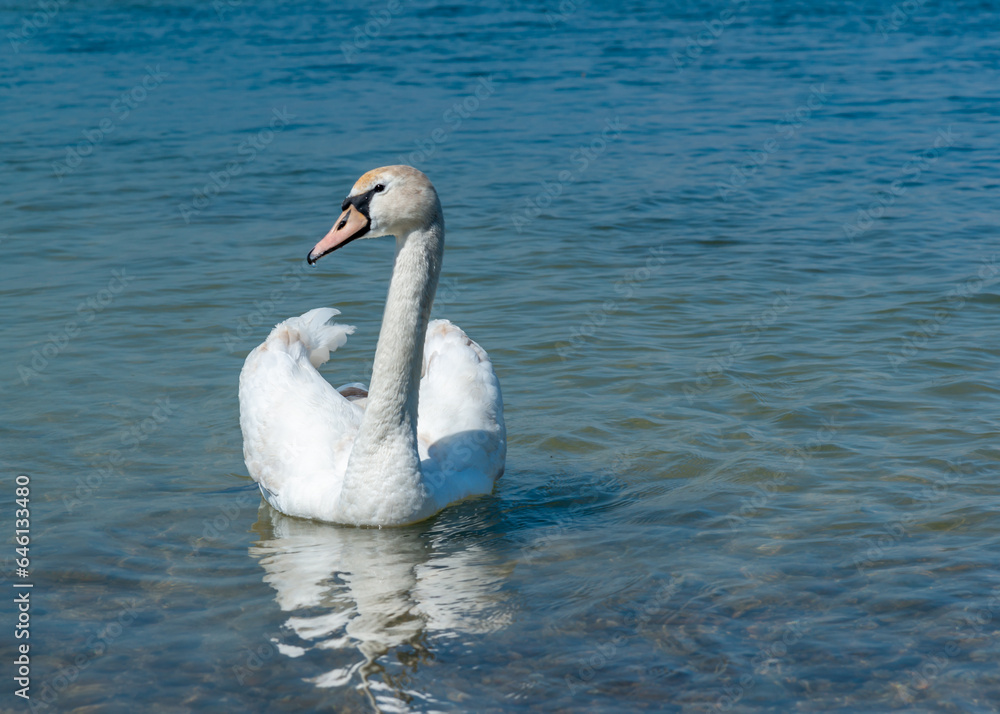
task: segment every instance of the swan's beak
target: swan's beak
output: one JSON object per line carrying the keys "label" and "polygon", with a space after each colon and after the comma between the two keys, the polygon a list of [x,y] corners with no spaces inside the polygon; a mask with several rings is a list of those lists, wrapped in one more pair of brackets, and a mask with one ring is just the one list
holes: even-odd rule
{"label": "swan's beak", "polygon": [[320,241],[316,245],[308,255],[307,260],[310,265],[314,264],[323,256],[364,235],[370,229],[370,219],[360,210],[353,205],[348,205],[327,235]]}

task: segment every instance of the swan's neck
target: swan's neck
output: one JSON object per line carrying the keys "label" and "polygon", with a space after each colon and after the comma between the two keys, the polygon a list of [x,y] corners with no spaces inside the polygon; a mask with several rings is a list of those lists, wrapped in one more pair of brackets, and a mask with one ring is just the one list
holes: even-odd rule
{"label": "swan's neck", "polygon": [[429,227],[397,238],[395,261],[373,367],[365,422],[389,431],[411,434],[415,442],[419,387],[426,330],[439,276],[443,251],[443,227],[438,219]]}
{"label": "swan's neck", "polygon": [[350,503],[379,493],[378,500],[366,505],[388,510],[373,517],[377,523],[400,517],[423,496],[416,434],[419,390],[422,369],[424,340],[441,267],[444,244],[443,222],[439,214],[429,225],[397,237],[395,261],[376,353],[365,414],[353,447],[343,485],[342,498]]}

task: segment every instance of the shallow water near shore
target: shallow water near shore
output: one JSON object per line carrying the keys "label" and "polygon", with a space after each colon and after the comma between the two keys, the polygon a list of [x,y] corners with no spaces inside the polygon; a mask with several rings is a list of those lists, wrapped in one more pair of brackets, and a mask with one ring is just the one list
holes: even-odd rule
{"label": "shallow water near shore", "polygon": [[[5,507],[13,525],[16,473],[30,477],[31,577],[17,578],[12,543],[2,555],[4,586],[31,581],[31,699],[41,711],[368,711],[989,712],[1000,702],[998,468],[998,117],[997,14],[988,4],[762,3],[427,3],[258,5],[226,3],[7,4],[0,12],[6,36],[0,80],[6,129],[0,184],[0,300]],[[368,380],[392,259],[392,240],[360,241],[308,268],[304,255],[330,227],[351,184],[368,168],[405,161],[428,173],[444,205],[448,245],[434,316],[450,318],[490,353],[501,381],[510,443],[506,472],[492,495],[464,502],[417,526],[355,530],[284,517],[263,504],[242,460],[236,388],[242,361],[276,321],[328,304],[358,331],[323,369],[334,384]],[[7,694],[0,711],[27,709]]]}

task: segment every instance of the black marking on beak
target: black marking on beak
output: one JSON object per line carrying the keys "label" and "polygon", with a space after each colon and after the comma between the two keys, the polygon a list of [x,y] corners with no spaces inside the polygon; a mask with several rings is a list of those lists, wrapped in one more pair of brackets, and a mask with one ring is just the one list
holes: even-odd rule
{"label": "black marking on beak", "polygon": [[353,206],[370,221],[369,208],[372,197],[377,193],[376,187],[356,196],[348,196],[344,201],[342,205],[342,211],[346,211],[349,206]]}
{"label": "black marking on beak", "polygon": [[[307,256],[308,264],[313,265],[322,257],[369,233],[371,221],[369,210],[371,200],[375,193],[381,192],[384,188],[383,184],[379,184],[365,193],[354,196],[348,196],[342,204],[342,211],[348,211],[349,207],[358,211],[365,219],[365,224],[362,228],[338,245],[319,255],[313,256],[311,251]],[[342,230],[350,218],[350,213],[336,225],[335,230]]]}

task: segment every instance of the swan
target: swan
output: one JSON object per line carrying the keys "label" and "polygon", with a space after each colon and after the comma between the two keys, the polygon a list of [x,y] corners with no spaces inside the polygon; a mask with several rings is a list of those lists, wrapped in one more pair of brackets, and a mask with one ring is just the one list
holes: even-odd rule
{"label": "swan", "polygon": [[487,353],[458,327],[446,320],[428,321],[443,259],[444,225],[440,200],[428,177],[413,167],[397,165],[375,169],[360,176],[343,203],[341,217],[307,255],[309,264],[357,239],[396,236],[394,265],[373,365],[370,388],[356,382],[336,389],[317,371],[354,331],[354,327],[329,322],[340,311],[321,307],[281,322],[247,357],[239,379],[240,422],[247,468],[268,504],[286,515],[357,526],[398,526],[425,520],[453,502],[490,492],[505,468],[506,436],[499,382]]}

